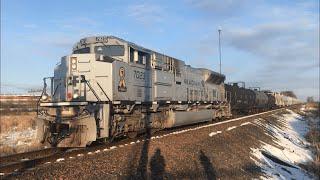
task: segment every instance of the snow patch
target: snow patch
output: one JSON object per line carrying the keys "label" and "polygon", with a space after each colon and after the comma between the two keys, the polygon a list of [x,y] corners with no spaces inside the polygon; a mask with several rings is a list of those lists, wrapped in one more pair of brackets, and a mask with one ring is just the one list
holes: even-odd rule
{"label": "snow patch", "polygon": [[2,146],[4,145],[15,148],[18,146],[20,147],[29,146],[33,143],[36,138],[36,129],[33,129],[29,127],[28,129],[20,131],[17,131],[17,127],[14,127],[13,129],[5,133],[0,133],[0,145]]}
{"label": "snow patch", "polygon": [[66,160],[64,158],[60,158],[56,160],[56,162],[60,162]]}
{"label": "snow patch", "polygon": [[252,124],[251,122],[246,122],[244,123],[243,123],[239,126],[243,126],[247,125]]}
{"label": "snow patch", "polygon": [[208,135],[211,137],[218,134],[222,133],[222,131],[215,131],[217,132],[212,132]]}
{"label": "snow patch", "polygon": [[227,127],[227,131],[229,131],[233,129],[237,128],[237,126],[233,126],[228,128]]}
{"label": "snow patch", "polygon": [[118,148],[116,146],[112,146],[111,148],[110,146],[110,150]]}
{"label": "snow patch", "polygon": [[299,115],[290,110],[287,110],[288,114],[278,115],[272,116],[275,117],[285,125],[281,128],[271,124],[265,124],[258,121],[254,123],[260,126],[264,127],[274,138],[275,145],[262,142],[262,147],[258,149],[252,149],[252,155],[256,159],[252,158],[257,165],[260,166],[265,174],[265,177],[261,178],[272,179],[312,179],[312,177],[305,171],[298,166],[298,164],[304,164],[313,160],[312,152],[308,149],[309,143],[304,139],[304,135],[308,132],[308,126],[306,121]]}

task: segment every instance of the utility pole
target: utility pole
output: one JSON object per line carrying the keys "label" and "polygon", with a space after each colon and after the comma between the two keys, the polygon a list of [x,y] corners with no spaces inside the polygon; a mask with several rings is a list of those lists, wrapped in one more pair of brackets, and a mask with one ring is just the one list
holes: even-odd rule
{"label": "utility pole", "polygon": [[219,36],[219,67],[220,71],[219,71],[221,75],[221,32],[222,30],[220,26],[218,30]]}

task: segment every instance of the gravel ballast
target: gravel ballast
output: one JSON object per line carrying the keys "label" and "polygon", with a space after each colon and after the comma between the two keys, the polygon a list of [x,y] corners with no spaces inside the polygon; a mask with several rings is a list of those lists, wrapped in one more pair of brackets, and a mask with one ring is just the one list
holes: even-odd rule
{"label": "gravel ballast", "polygon": [[[213,179],[217,178],[224,179],[244,179],[259,178],[262,173],[260,167],[256,165],[250,155],[251,149],[260,147],[262,142],[269,143],[273,142],[272,136],[262,127],[256,124],[257,120],[263,123],[274,123],[281,126],[281,122],[277,122],[276,119],[269,114],[247,118],[232,122],[190,130],[187,129],[180,133],[173,133],[151,137],[129,143],[95,151],[53,162],[44,164],[33,169],[7,176],[6,178],[20,179],[50,179],[54,178],[59,179],[158,179]],[[285,110],[279,110],[276,114],[284,113]]]}

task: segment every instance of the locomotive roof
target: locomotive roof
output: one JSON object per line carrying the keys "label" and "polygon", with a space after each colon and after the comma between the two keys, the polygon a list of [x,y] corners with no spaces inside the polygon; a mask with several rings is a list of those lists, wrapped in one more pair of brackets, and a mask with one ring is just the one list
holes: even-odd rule
{"label": "locomotive roof", "polygon": [[87,37],[83,38],[78,42],[74,45],[73,49],[75,49],[80,46],[78,45],[87,44],[91,44],[103,42],[107,42],[109,38],[110,39],[116,39],[120,41],[124,42],[132,46],[147,52],[157,52],[152,50],[151,50],[138,45],[132,42],[130,42],[128,41],[115,36],[89,36],[91,37]]}
{"label": "locomotive roof", "polygon": [[[85,44],[92,44],[102,42],[107,42],[109,38],[110,39],[116,39],[119,41],[121,41],[128,44],[128,45],[143,51],[150,53],[157,53],[165,56],[170,57],[176,60],[176,61],[180,61],[181,63],[185,64],[185,62],[176,58],[166,55],[150,49],[148,49],[134,43],[123,39],[115,36],[89,36],[91,37],[86,37],[82,39],[73,46],[73,50],[75,50]],[[224,81],[225,78],[225,75],[219,73],[205,68],[196,68],[189,65],[186,65],[195,70],[197,70],[212,73],[210,74],[221,77]]]}

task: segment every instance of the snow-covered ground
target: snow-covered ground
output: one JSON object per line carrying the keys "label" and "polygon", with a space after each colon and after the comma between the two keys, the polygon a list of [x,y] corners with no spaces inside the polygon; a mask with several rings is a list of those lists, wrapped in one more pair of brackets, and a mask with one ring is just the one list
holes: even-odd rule
{"label": "snow-covered ground", "polygon": [[[17,128],[13,128],[13,129],[5,133],[0,133],[0,146],[1,148],[12,149],[13,152],[22,152],[26,150],[26,149],[30,149],[30,147],[35,145],[36,134],[36,130],[31,128],[25,129],[27,130],[18,131]],[[1,152],[1,155],[5,155],[6,154],[10,152]]]}
{"label": "snow-covered ground", "polygon": [[304,170],[297,165],[300,164],[305,164],[313,160],[313,156],[311,151],[309,147],[310,144],[306,141],[304,137],[308,130],[308,124],[305,119],[301,116],[290,110],[287,110],[287,113],[282,115],[275,115],[273,116],[283,123],[283,126],[278,126],[271,124],[267,124],[260,121],[262,120],[255,121],[255,124],[264,127],[268,132],[274,139],[274,143],[270,144],[264,142],[260,142],[264,145],[258,149],[252,149],[252,158],[258,166],[260,166],[265,174],[266,175],[260,178],[265,179],[313,179],[313,177]]}

